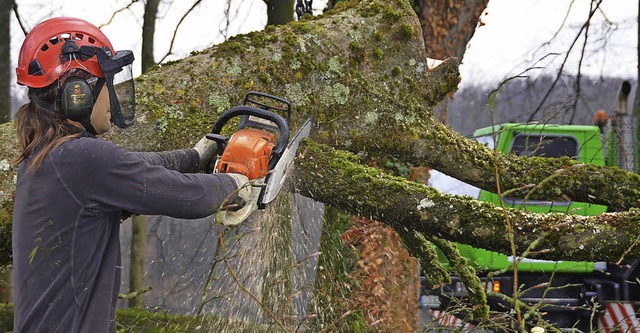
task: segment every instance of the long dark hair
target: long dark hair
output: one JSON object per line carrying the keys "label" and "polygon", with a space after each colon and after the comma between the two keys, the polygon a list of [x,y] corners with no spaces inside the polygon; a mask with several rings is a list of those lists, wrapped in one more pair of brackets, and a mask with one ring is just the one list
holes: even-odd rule
{"label": "long dark hair", "polygon": [[18,109],[14,119],[17,135],[21,150],[19,157],[13,163],[15,166],[29,158],[35,151],[36,153],[29,165],[29,170],[36,170],[41,166],[43,161],[46,156],[52,149],[69,140],[81,136],[84,130],[71,123],[66,117],[59,112],[57,104],[58,84],[56,83],[47,87],[38,89],[30,88],[29,95],[30,101]]}

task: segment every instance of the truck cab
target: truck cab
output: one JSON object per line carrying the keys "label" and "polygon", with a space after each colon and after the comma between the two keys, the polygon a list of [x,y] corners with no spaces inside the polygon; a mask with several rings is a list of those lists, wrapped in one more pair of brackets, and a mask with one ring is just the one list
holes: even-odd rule
{"label": "truck cab", "polygon": [[[626,265],[600,262],[552,261],[520,258],[476,248],[463,244],[457,244],[460,253],[476,271],[486,289],[490,308],[495,311],[509,312],[512,305],[499,295],[513,297],[514,260],[517,260],[518,283],[522,292],[518,299],[529,306],[539,306],[546,319],[557,327],[567,330],[590,331],[591,326],[605,328],[621,325],[633,331],[640,330],[640,323],[634,313],[640,297],[638,260]],[[502,153],[523,156],[536,156],[554,158],[567,156],[579,162],[600,165],[607,164],[602,135],[598,126],[506,123],[476,130],[471,137]],[[478,200],[490,202],[494,205],[540,213],[555,213],[589,215],[601,214],[607,210],[605,206],[567,200],[526,200],[516,197],[502,197],[502,202],[497,194],[482,190],[471,190],[469,185],[459,185],[459,181],[439,175],[431,185],[446,192],[450,189],[467,194],[474,193]],[[431,309],[432,320],[443,319],[447,309],[463,301],[467,295],[463,282],[458,278],[452,275],[452,283],[433,290],[428,290],[423,286],[421,305]],[[448,262],[445,256],[437,249],[441,263],[448,268]],[[446,323],[456,322],[466,325],[461,317],[458,321],[447,318]],[[619,314],[615,320],[610,318],[615,310]],[[629,315],[621,316],[618,306]]]}

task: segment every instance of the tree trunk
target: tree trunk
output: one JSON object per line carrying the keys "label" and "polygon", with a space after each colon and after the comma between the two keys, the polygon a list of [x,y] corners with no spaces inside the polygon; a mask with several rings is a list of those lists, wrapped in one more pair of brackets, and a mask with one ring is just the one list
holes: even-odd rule
{"label": "tree trunk", "polygon": [[[11,72],[13,69],[11,65],[10,29],[11,13],[14,0],[0,0],[0,124],[11,121]],[[5,303],[11,302],[12,298],[11,291],[11,270],[5,267],[0,274],[0,302]],[[10,230],[6,231],[0,233],[0,247],[5,251],[7,250],[6,246],[8,245],[10,250]],[[1,203],[0,205],[0,220],[4,219],[3,215],[8,213]],[[7,256],[10,252],[6,254],[0,254],[0,261],[5,258],[11,258]],[[7,167],[6,163],[0,162],[0,169]],[[4,192],[0,191],[0,202],[4,196]]]}
{"label": "tree trunk", "polygon": [[11,58],[10,54],[11,50],[10,43],[10,22],[13,0],[1,0],[0,3],[0,123],[4,123],[10,121],[11,117],[11,72],[13,69],[11,65]]}
{"label": "tree trunk", "polygon": [[154,58],[154,39],[156,18],[160,0],[147,0],[145,6],[142,39],[142,73],[145,73],[150,68],[156,64]]}
{"label": "tree trunk", "polygon": [[12,296],[12,271],[9,267],[4,267],[0,272],[0,303],[4,304],[11,303],[13,299]]}
{"label": "tree trunk", "polygon": [[147,229],[147,216],[135,215],[132,218],[131,258],[129,282],[129,289],[130,293],[136,293],[137,296],[130,298],[128,304],[132,308],[144,308],[143,291],[144,290],[145,260]]}
{"label": "tree trunk", "polygon": [[467,44],[473,35],[478,24],[480,16],[488,4],[488,0],[465,0],[443,1],[428,1],[422,0],[418,2],[418,12],[426,45],[427,57],[437,59],[444,59],[452,57],[462,58],[466,49]]}
{"label": "tree trunk", "polygon": [[294,0],[266,0],[265,2],[267,6],[267,26],[274,25],[282,25],[292,21],[294,18]]}
{"label": "tree trunk", "polygon": [[[129,283],[129,289],[131,293],[141,292],[144,288],[145,259],[147,222],[146,216],[141,216],[137,215],[132,217],[131,261]],[[154,58],[154,39],[156,18],[160,0],[147,0],[145,7],[143,27],[142,56],[142,73],[146,72],[156,64]],[[129,307],[136,307],[140,308],[144,307],[143,293],[129,299]]]}
{"label": "tree trunk", "polygon": [[617,148],[617,166],[622,169],[630,172],[634,172],[633,162],[633,147],[632,123],[628,114],[628,97],[630,92],[631,86],[628,81],[624,81],[621,86],[617,99],[616,122]]}
{"label": "tree trunk", "polygon": [[[635,97],[632,114],[633,114],[634,142],[633,151],[634,163],[634,167],[636,172],[640,172],[640,85],[636,84],[636,90]],[[637,68],[636,77],[640,78],[640,24],[637,25],[637,38],[638,44],[636,49],[637,61]],[[638,12],[638,22],[640,23],[640,3],[639,1]]]}
{"label": "tree trunk", "polygon": [[[614,168],[579,165],[568,159],[519,158],[514,156],[496,156],[486,146],[462,137],[433,118],[431,108],[457,88],[459,77],[456,59],[449,59],[432,71],[427,69],[424,44],[418,19],[406,0],[371,0],[339,6],[321,17],[248,34],[148,72],[137,80],[138,116],[132,129],[112,131],[106,138],[131,150],[161,150],[189,147],[211,129],[220,112],[240,103],[248,90],[262,91],[288,99],[293,103],[292,131],[308,117],[315,119],[312,140],[357,153],[361,156],[393,156],[416,165],[426,165],[487,190],[495,190],[495,164],[501,172],[502,191],[520,188],[524,185],[545,183],[535,189],[530,198],[556,198],[564,193],[572,199],[608,205],[612,210],[625,210],[640,206],[640,177]],[[394,184],[386,190],[387,197],[378,196],[368,187],[346,198],[348,202],[341,203],[352,212],[373,215],[396,228],[412,229],[481,247],[505,252],[503,210],[468,198],[455,197],[456,205],[446,205],[438,199],[444,195],[423,186],[410,183]],[[538,237],[540,230],[561,229],[555,234],[563,240],[573,238],[577,241],[563,242],[553,237],[544,239],[544,246],[557,247],[550,257],[566,255],[563,259],[614,258],[621,256],[627,238],[638,233],[634,223],[637,211],[593,217],[560,217],[508,211],[507,217],[522,218],[522,234],[517,237],[519,248],[523,248]],[[314,198],[331,201],[331,190],[346,180],[324,177],[321,172],[304,175],[308,194]],[[0,213],[4,226],[9,227],[15,169],[0,169],[0,190],[3,194]],[[18,153],[11,123],[0,128],[0,161],[11,161]],[[468,206],[467,214],[482,209],[493,212],[484,223],[474,219],[474,225],[464,224],[471,218],[462,216],[458,210]],[[595,239],[584,231],[603,221],[601,238]],[[437,205],[437,210],[420,210],[416,208],[424,198],[428,207],[430,201]],[[385,203],[389,200],[406,205],[406,211],[394,210]],[[573,218],[580,227],[572,229],[563,224]],[[583,254],[581,247],[603,249]],[[4,238],[0,244],[10,246],[10,238]],[[363,204],[363,197],[379,200]],[[356,189],[358,179],[348,180]],[[471,237],[471,229],[483,237]],[[447,219],[453,227],[442,224]],[[469,232],[464,236],[457,229]]]}

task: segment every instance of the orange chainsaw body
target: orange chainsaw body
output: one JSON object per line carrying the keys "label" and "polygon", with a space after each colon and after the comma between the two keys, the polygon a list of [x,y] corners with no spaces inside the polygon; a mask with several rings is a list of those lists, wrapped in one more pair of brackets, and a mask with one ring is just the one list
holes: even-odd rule
{"label": "orange chainsaw body", "polygon": [[251,128],[243,128],[232,135],[225,148],[223,154],[220,158],[216,166],[216,171],[220,173],[239,173],[244,175],[250,179],[264,178],[268,171],[268,166],[275,143],[275,136],[273,133],[263,130]]}

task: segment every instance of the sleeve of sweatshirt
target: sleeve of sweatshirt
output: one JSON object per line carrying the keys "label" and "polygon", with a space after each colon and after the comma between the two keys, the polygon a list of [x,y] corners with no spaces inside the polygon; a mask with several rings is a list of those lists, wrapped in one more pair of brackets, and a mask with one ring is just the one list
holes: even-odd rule
{"label": "sleeve of sweatshirt", "polygon": [[175,170],[184,173],[189,173],[196,172],[200,158],[198,152],[192,148],[185,149],[156,152],[128,152],[135,158],[141,159],[151,165],[159,165],[171,170]]}
{"label": "sleeve of sweatshirt", "polygon": [[157,165],[149,164],[135,155],[105,140],[87,140],[86,144],[95,146],[85,150],[101,153],[93,155],[89,161],[95,188],[95,192],[91,198],[93,202],[104,207],[110,207],[116,210],[125,210],[136,214],[155,215],[163,215],[181,218],[199,218],[213,214],[225,203],[237,201],[237,184],[231,176],[224,174],[208,174],[196,173],[186,174]]}

